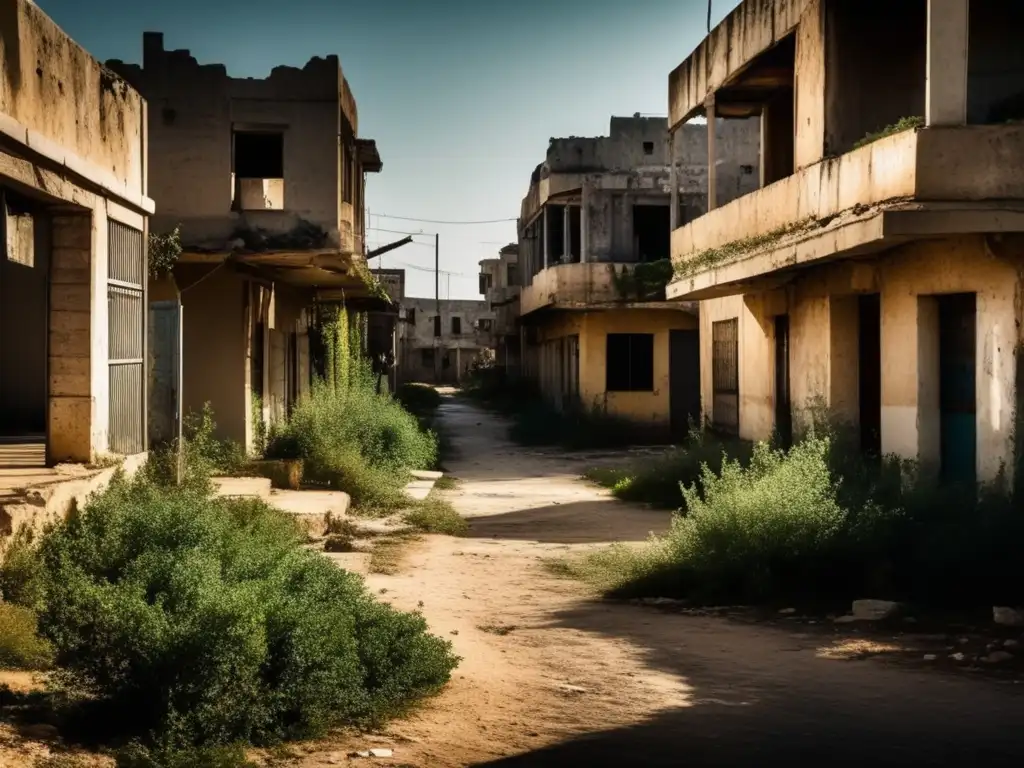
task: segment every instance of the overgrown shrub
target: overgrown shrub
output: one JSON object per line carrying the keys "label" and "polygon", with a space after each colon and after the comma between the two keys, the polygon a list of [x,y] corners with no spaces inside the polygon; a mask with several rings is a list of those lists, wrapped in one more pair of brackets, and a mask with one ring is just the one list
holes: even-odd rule
{"label": "overgrown shrub", "polygon": [[39,609],[42,605],[44,597],[44,589],[42,568],[34,549],[34,534],[28,526],[21,526],[10,538],[0,554],[0,599],[28,608]]}
{"label": "overgrown shrub", "polygon": [[587,471],[584,477],[611,490],[613,495],[621,500],[644,503],[666,509],[686,509],[683,488],[701,482],[703,467],[707,466],[714,474],[719,472],[726,457],[746,465],[749,461],[753,447],[745,441],[724,439],[694,432],[685,446],[654,457],[647,457],[623,469],[595,468]]}
{"label": "overgrown shrub", "polygon": [[8,668],[33,670],[46,668],[52,660],[52,650],[48,642],[39,636],[36,615],[32,609],[11,603],[0,601],[0,668]]}
{"label": "overgrown shrub", "polygon": [[699,601],[762,601],[785,600],[840,601],[869,596],[903,600],[929,606],[965,608],[1024,603],[1024,589],[1017,575],[1017,549],[1024,536],[1024,523],[1010,494],[999,484],[976,491],[937,485],[926,478],[907,483],[907,464],[894,459],[871,463],[850,452],[836,437],[815,435],[813,430],[787,453],[763,444],[756,447],[748,468],[735,461],[726,461],[718,472],[706,467],[699,481],[684,489],[687,514],[674,516],[670,531],[640,547],[617,546],[566,564],[569,570],[615,595],[675,595]]}
{"label": "overgrown shrub", "polygon": [[520,444],[530,446],[558,445],[571,450],[613,448],[644,440],[645,435],[629,422],[606,412],[599,408],[570,407],[559,411],[546,401],[538,399],[527,403],[513,414],[513,422],[509,434],[511,439]]}
{"label": "overgrown shrub", "polygon": [[450,502],[432,492],[427,498],[405,513],[404,518],[405,522],[424,532],[452,536],[464,536],[468,530],[468,525],[466,521],[454,508]]}
{"label": "overgrown shrub", "polygon": [[401,613],[372,599],[358,578],[300,546],[299,530],[290,518],[257,500],[220,500],[193,488],[169,489],[117,477],[110,488],[45,536],[40,547],[47,597],[40,618],[41,631],[54,645],[62,683],[117,713],[107,720],[142,736],[158,734],[161,748],[273,742],[283,738],[314,736],[337,724],[374,722],[393,714],[443,685],[457,662],[448,643],[427,633],[422,615]]}
{"label": "overgrown shrub", "polygon": [[244,446],[234,441],[220,439],[216,435],[216,423],[211,405],[206,403],[201,412],[187,414],[183,426],[183,445],[174,444],[152,452],[143,472],[150,481],[163,485],[176,485],[180,468],[183,483],[195,485],[205,485],[211,476],[222,475],[228,476],[240,473],[248,462],[247,452]]}
{"label": "overgrown shrub", "polygon": [[396,389],[395,397],[405,409],[417,416],[428,415],[438,408],[441,403],[441,396],[432,385],[418,383],[403,383]]}

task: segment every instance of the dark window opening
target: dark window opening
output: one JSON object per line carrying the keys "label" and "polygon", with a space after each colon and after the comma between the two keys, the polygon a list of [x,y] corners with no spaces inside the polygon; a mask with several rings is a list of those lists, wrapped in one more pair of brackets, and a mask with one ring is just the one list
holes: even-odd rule
{"label": "dark window opening", "polygon": [[493,320],[489,319],[482,318],[477,321],[477,328],[483,331],[487,331],[491,330]]}
{"label": "dark window opening", "polygon": [[752,175],[754,172],[754,166],[745,164],[740,166],[741,173],[745,175]]}
{"label": "dark window opening", "polygon": [[485,273],[479,274],[479,294],[486,294],[491,287],[492,283],[492,275]]}
{"label": "dark window opening", "polygon": [[580,207],[574,206],[569,208],[570,242],[569,241],[570,250],[567,261],[577,262],[581,262],[581,253],[582,243],[581,238],[582,212]]}
{"label": "dark window opening", "polygon": [[564,258],[564,206],[550,205],[548,208],[546,217],[547,221],[546,232],[548,247],[548,265],[560,263]]}
{"label": "dark window opening", "polygon": [[434,316],[434,337],[441,337],[441,327],[442,319],[440,315]]}
{"label": "dark window opening", "polygon": [[670,241],[671,237],[670,206],[666,205],[633,205],[633,220],[635,255],[638,261],[645,262],[656,261],[670,258],[671,246]]}
{"label": "dark window opening", "polygon": [[461,328],[461,318],[456,316],[451,318],[451,331],[453,335],[460,335],[462,331]]}
{"label": "dark window opening", "polygon": [[354,153],[354,148],[349,144],[343,142],[341,147],[342,161],[342,201],[348,203],[352,203],[353,199]]}
{"label": "dark window opening", "polygon": [[507,265],[507,283],[510,287],[518,284],[518,275],[517,264],[511,263]]}
{"label": "dark window opening", "polygon": [[271,179],[284,179],[284,135],[280,132],[255,132],[235,131],[234,136],[233,170],[237,178]]}
{"label": "dark window opening", "polygon": [[722,431],[734,434],[738,432],[739,425],[738,358],[738,319],[734,319],[712,323],[712,388],[713,392],[712,421],[715,427]]}
{"label": "dark window opening", "polygon": [[409,324],[415,325],[416,321],[416,308],[409,308],[407,311],[406,319]]}
{"label": "dark window opening", "polygon": [[940,461],[941,477],[946,482],[972,487],[976,482],[977,444],[977,402],[976,379],[977,373],[976,340],[977,306],[976,294],[939,295],[937,302],[938,316],[938,363],[939,371],[938,394],[940,417]]}
{"label": "dark window opening", "polygon": [[252,347],[250,359],[251,363],[251,391],[255,397],[262,397],[264,392],[264,348],[265,326],[263,322],[258,322],[253,326]]}
{"label": "dark window opening", "polygon": [[859,361],[859,414],[861,450],[870,457],[879,458],[881,454],[881,319],[880,293],[862,295],[858,297],[858,313],[859,335],[858,345]]}
{"label": "dark window opening", "polygon": [[432,348],[424,348],[420,350],[421,364],[424,367],[433,367],[435,360],[435,350]]}
{"label": "dark window opening", "polygon": [[652,155],[654,151],[654,143],[646,140],[643,144],[643,151],[645,155]]}
{"label": "dark window opening", "polygon": [[623,392],[636,391],[649,392],[654,390],[654,334],[608,334],[606,345],[606,390],[610,392],[618,391]]}

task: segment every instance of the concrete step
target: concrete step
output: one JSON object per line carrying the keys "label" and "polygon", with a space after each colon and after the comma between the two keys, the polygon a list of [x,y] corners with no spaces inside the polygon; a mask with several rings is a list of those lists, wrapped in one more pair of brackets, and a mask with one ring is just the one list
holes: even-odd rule
{"label": "concrete step", "polygon": [[232,498],[259,498],[265,500],[269,500],[272,490],[271,479],[259,477],[214,477],[212,481],[214,488],[214,492],[216,496]]}
{"label": "concrete step", "polygon": [[308,490],[306,491],[272,490],[268,500],[271,505],[293,516],[312,538],[326,535],[332,521],[344,517],[347,513],[350,503],[349,495],[340,491]]}
{"label": "concrete step", "polygon": [[412,481],[405,486],[405,492],[408,496],[417,501],[421,501],[427,498],[433,488],[436,481],[432,479],[418,479]]}
{"label": "concrete step", "polygon": [[438,471],[414,470],[409,473],[415,480],[430,480],[435,481],[439,479],[443,476],[443,472]]}

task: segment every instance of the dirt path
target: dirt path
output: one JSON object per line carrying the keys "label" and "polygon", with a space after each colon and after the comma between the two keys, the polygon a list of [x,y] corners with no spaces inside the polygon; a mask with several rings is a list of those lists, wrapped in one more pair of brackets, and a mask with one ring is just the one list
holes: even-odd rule
{"label": "dirt path", "polygon": [[[402,609],[422,608],[434,631],[451,638],[463,661],[449,689],[419,712],[378,737],[363,739],[359,748],[391,746],[395,757],[380,764],[415,766],[705,766],[752,765],[797,758],[827,760],[830,765],[1016,765],[1024,751],[1024,699],[1013,685],[870,661],[848,661],[830,657],[828,636],[662,612],[647,607],[605,603],[591,599],[580,585],[548,575],[541,560],[602,541],[641,539],[667,525],[667,515],[622,504],[576,479],[584,467],[600,459],[518,449],[507,442],[501,421],[459,400],[448,400],[441,413],[458,453],[448,468],[463,484],[449,496],[473,526],[469,539],[429,537],[413,551],[398,576],[370,576],[370,587]],[[307,756],[304,765],[344,764],[348,743]]]}

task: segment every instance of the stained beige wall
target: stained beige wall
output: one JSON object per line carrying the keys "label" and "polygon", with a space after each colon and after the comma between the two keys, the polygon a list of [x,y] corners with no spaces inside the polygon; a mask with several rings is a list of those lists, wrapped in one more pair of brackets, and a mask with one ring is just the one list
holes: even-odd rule
{"label": "stained beige wall", "polygon": [[[666,430],[670,424],[670,404],[669,347],[671,330],[691,330],[697,328],[697,318],[687,313],[674,310],[655,310],[629,309],[594,312],[562,313],[555,315],[541,327],[540,336],[542,342],[579,334],[579,378],[580,398],[584,407],[597,406],[614,415],[627,419],[639,425]],[[652,392],[606,392],[606,338],[608,333],[654,333],[654,388]],[[538,379],[545,394],[553,401],[557,398],[558,374],[550,368],[558,361],[547,361],[542,354]]]}
{"label": "stained beige wall", "polygon": [[757,294],[701,302],[701,344],[702,398],[706,415],[711,417],[711,322],[738,317],[740,332],[740,433],[745,439],[768,440],[774,424],[774,315],[788,312],[790,319],[790,388],[795,423],[808,415],[805,409],[818,400],[856,424],[858,418],[858,293],[878,292],[881,297],[882,451],[927,463],[939,459],[937,294],[977,293],[976,381],[978,478],[993,479],[1003,465],[1012,467],[1014,426],[1017,400],[1016,374],[1021,284],[1017,266],[1024,264],[1024,253],[996,256],[980,235],[953,239],[922,241],[892,250],[876,261],[858,264],[842,263],[808,272],[783,293]]}

